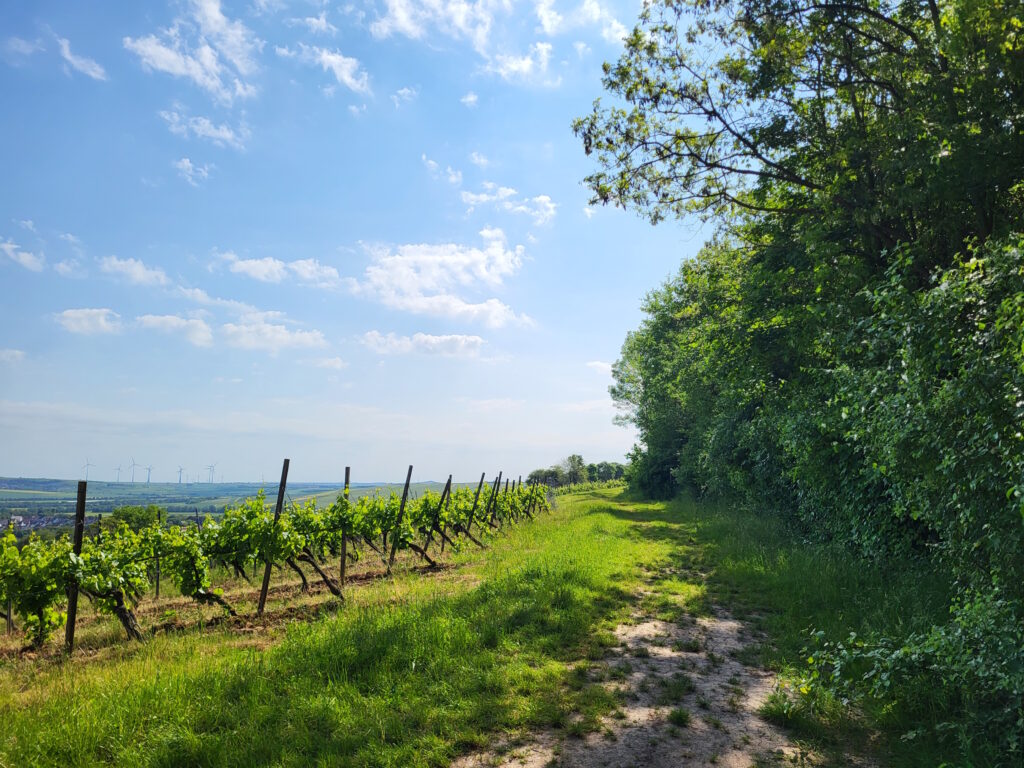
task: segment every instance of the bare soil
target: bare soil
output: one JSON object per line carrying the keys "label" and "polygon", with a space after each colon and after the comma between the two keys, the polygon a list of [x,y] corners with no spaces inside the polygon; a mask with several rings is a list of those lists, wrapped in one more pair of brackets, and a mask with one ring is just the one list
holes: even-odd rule
{"label": "bare soil", "polygon": [[671,623],[638,613],[615,630],[621,645],[603,662],[590,669],[595,682],[616,691],[621,707],[603,721],[601,731],[573,737],[571,729],[535,733],[518,742],[496,744],[492,749],[456,760],[452,768],[556,768],[677,768],[687,766],[716,766],[738,768],[792,765],[815,766],[823,764],[823,758],[796,745],[782,730],[762,719],[757,712],[776,685],[771,672],[741,663],[743,648],[760,640],[746,626],[717,607],[707,617],[688,618],[683,623]]}

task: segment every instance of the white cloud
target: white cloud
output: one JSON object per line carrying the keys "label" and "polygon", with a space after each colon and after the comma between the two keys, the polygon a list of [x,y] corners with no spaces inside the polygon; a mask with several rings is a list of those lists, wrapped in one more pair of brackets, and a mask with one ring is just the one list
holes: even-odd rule
{"label": "white cloud", "polygon": [[[572,30],[590,26],[600,27],[602,39],[611,44],[619,44],[628,34],[625,26],[618,21],[610,10],[600,4],[599,0],[583,0],[580,6],[565,15],[561,14],[554,10],[554,0],[536,0],[535,12],[540,25],[539,30],[549,37]],[[588,49],[584,43],[576,42],[574,46],[581,57]]]}
{"label": "white cloud", "polygon": [[121,327],[120,316],[109,308],[82,308],[65,310],[56,316],[58,322],[69,332],[88,335],[118,333]]}
{"label": "white cloud", "polygon": [[348,108],[349,112],[355,116],[358,117],[365,113],[368,105],[364,104],[358,106],[354,105],[349,105]]}
{"label": "white cloud", "polygon": [[527,215],[531,217],[537,225],[542,225],[552,221],[557,212],[558,205],[547,195],[540,195],[533,197],[519,198],[516,189],[509,187],[499,186],[491,182],[483,182],[484,191],[476,193],[467,191],[461,192],[461,200],[468,206],[467,213],[471,213],[477,206],[492,204],[498,209],[511,213]]}
{"label": "white cloud", "polygon": [[497,55],[486,67],[487,71],[497,74],[503,79],[509,82],[537,83],[553,87],[559,85],[561,81],[561,77],[548,78],[547,73],[553,47],[549,42],[539,42],[530,46],[529,52],[525,55],[521,56],[502,54]]}
{"label": "white cloud", "polygon": [[24,351],[16,349],[8,349],[0,349],[0,363],[13,365],[19,363],[24,359],[25,355]]}
{"label": "white cloud", "polygon": [[436,174],[439,170],[438,162],[431,160],[425,153],[421,155],[421,160],[425,166],[432,174]]}
{"label": "white cloud", "polygon": [[177,109],[160,111],[159,115],[166,121],[171,132],[184,138],[192,136],[208,140],[219,146],[230,146],[237,149],[243,149],[246,141],[250,138],[251,133],[244,120],[236,130],[226,123],[216,124],[208,118],[203,116],[188,116]]}
{"label": "white cloud", "polygon": [[585,42],[579,41],[573,42],[573,46],[578,56],[578,58],[583,59],[591,50],[589,46]]}
{"label": "white cloud", "polygon": [[540,22],[542,31],[549,36],[557,33],[564,22],[564,17],[554,10],[554,0],[538,0],[535,7],[536,16]]}
{"label": "white cloud", "polygon": [[487,157],[476,151],[472,151],[469,157],[470,161],[475,165],[481,168],[485,168],[489,166],[489,161]]}
{"label": "white cloud", "polygon": [[287,264],[288,269],[298,278],[301,283],[324,288],[336,286],[340,281],[340,276],[336,268],[322,264],[317,259],[303,259],[292,261]]}
{"label": "white cloud", "polygon": [[586,363],[587,367],[607,375],[611,375],[612,363],[601,361],[590,361]]}
{"label": "white cloud", "polygon": [[231,251],[220,254],[221,258],[229,262],[230,272],[241,274],[263,282],[279,283],[290,274],[294,275],[300,283],[323,288],[334,287],[340,283],[340,276],[336,268],[321,263],[315,259],[304,259],[288,262],[270,257],[243,260]]}
{"label": "white cloud", "polygon": [[63,233],[59,235],[60,239],[65,241],[69,243],[74,246],[80,246],[82,243],[82,241],[72,233]]}
{"label": "white cloud", "polygon": [[62,58],[66,61],[69,66],[75,70],[93,79],[103,81],[107,79],[105,71],[103,67],[95,61],[89,58],[73,54],[70,49],[69,41],[65,38],[58,37],[57,40]]}
{"label": "white cloud", "polygon": [[54,265],[54,271],[62,277],[69,277],[80,276],[85,273],[81,271],[78,259],[66,259],[59,262]]}
{"label": "white cloud", "polygon": [[472,91],[470,91],[460,99],[461,103],[470,108],[476,107],[478,103],[478,95]]}
{"label": "white cloud", "polygon": [[462,181],[462,172],[458,170],[454,170],[451,166],[446,166],[446,178],[448,182],[454,185],[459,185]]}
{"label": "white cloud", "polygon": [[390,96],[397,110],[404,103],[408,103],[414,101],[418,96],[418,88],[403,87]]}
{"label": "white cloud", "polygon": [[257,70],[255,55],[263,48],[263,43],[241,21],[228,19],[221,10],[219,0],[191,0],[189,17],[177,18],[169,28],[161,31],[159,36],[152,34],[137,38],[123,37],[123,46],[138,56],[144,69],[148,71],[157,71],[190,80],[222,103],[230,104],[236,98],[247,98],[255,95],[256,87],[244,80]]}
{"label": "white cloud", "polygon": [[304,25],[312,34],[323,34],[334,35],[337,31],[337,27],[327,20],[327,11],[322,11],[318,16],[292,19],[289,23]]}
{"label": "white cloud", "polygon": [[133,258],[121,259],[115,256],[108,256],[100,259],[100,267],[103,272],[123,277],[133,284],[144,285],[166,285],[169,281],[166,274],[162,269],[148,267],[141,261]]}
{"label": "white cloud", "polygon": [[36,232],[36,228],[33,220],[29,219],[21,219],[15,221],[23,228],[34,233]]}
{"label": "white cloud", "polygon": [[496,298],[470,302],[454,292],[499,287],[506,278],[516,273],[522,265],[523,247],[508,249],[504,234],[500,229],[484,229],[480,233],[485,245],[481,248],[451,243],[438,245],[420,244],[401,245],[394,248],[381,246],[368,248],[372,259],[361,280],[348,280],[349,285],[355,294],[370,297],[391,308],[407,312],[481,322],[490,327],[499,327],[515,322],[529,324],[529,318],[517,314],[508,306]]}
{"label": "white cloud", "polygon": [[31,271],[39,272],[42,271],[45,265],[45,256],[42,254],[37,254],[26,251],[12,241],[9,240],[5,242],[0,242],[0,251],[10,260]]}
{"label": "white cloud", "polygon": [[413,39],[424,39],[431,28],[444,35],[457,40],[467,40],[479,54],[486,56],[493,19],[492,8],[496,5],[488,0],[383,0],[387,12],[370,25],[371,34],[378,38],[387,38],[396,34]]}
{"label": "white cloud", "polygon": [[267,322],[264,316],[255,315],[246,317],[239,323],[225,323],[221,328],[228,343],[232,346],[242,349],[264,351],[275,355],[283,349],[296,348],[313,348],[326,346],[326,341],[320,330],[290,330],[286,325]]}
{"label": "white cloud", "polygon": [[257,312],[256,308],[246,303],[232,299],[226,299],[210,296],[205,290],[197,288],[191,288],[178,285],[175,289],[177,294],[187,299],[203,306],[213,306],[222,307],[243,314],[251,314]]}
{"label": "white cloud", "polygon": [[349,365],[339,357],[331,357],[329,358],[318,358],[308,361],[315,367],[332,370],[341,370]]}
{"label": "white cloud", "polygon": [[285,262],[275,258],[269,257],[254,259],[241,259],[231,252],[227,252],[221,256],[230,261],[229,268],[231,272],[245,275],[253,279],[263,282],[277,283],[284,279],[287,273]]}
{"label": "white cloud", "polygon": [[209,178],[209,173],[213,166],[208,164],[198,165],[194,165],[189,158],[185,157],[173,163],[173,165],[178,171],[181,178],[187,181],[190,185],[195,187],[199,186],[199,182],[204,181]]}
{"label": "white cloud", "polygon": [[587,219],[591,219],[594,215],[595,211],[594,207],[590,206],[584,206],[582,210],[583,214]]}
{"label": "white cloud", "polygon": [[213,334],[209,326],[204,320],[197,318],[187,318],[174,315],[144,315],[137,318],[137,322],[141,327],[166,333],[174,333],[183,335],[187,341],[195,346],[208,347],[213,344]]}
{"label": "white cloud", "polygon": [[484,342],[483,338],[473,335],[433,335],[417,333],[412,336],[398,336],[393,333],[382,334],[378,331],[370,331],[362,337],[363,344],[378,354],[386,355],[418,353],[451,357],[477,357]]}
{"label": "white cloud", "polygon": [[294,58],[308,64],[319,65],[323,71],[333,74],[338,84],[342,85],[357,93],[370,94],[369,76],[365,70],[361,69],[361,65],[358,59],[345,56],[338,51],[300,43],[298,51],[287,48],[275,48],[276,53],[283,58]]}

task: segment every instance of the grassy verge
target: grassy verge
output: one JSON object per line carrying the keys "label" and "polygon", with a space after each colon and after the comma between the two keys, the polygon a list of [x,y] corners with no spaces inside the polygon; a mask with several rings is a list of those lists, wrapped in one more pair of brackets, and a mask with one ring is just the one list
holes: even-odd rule
{"label": "grassy verge", "polygon": [[742,660],[772,669],[779,674],[783,689],[771,698],[762,713],[768,719],[787,727],[798,738],[842,764],[844,752],[869,752],[893,767],[921,768],[939,765],[954,758],[943,754],[933,739],[901,740],[901,734],[928,726],[920,720],[920,707],[912,714],[895,707],[853,708],[830,697],[799,695],[799,680],[807,671],[806,658],[814,651],[810,633],[816,631],[833,640],[848,638],[849,634],[895,636],[923,630],[946,617],[950,586],[925,566],[913,563],[870,563],[839,549],[810,544],[785,527],[777,517],[729,506],[679,499],[666,504],[650,504],[637,500],[613,513],[634,522],[634,534],[644,539],[676,541],[660,573],[651,578],[647,607],[670,621],[681,612],[702,612],[715,601],[765,635],[766,641],[749,647]]}
{"label": "grassy verge", "polygon": [[[539,729],[556,729],[573,736],[599,727],[599,717],[614,711],[618,702],[579,672],[616,642],[611,630],[640,607],[670,621],[708,611],[715,601],[761,629],[769,640],[752,652],[748,661],[767,664],[791,679],[800,668],[809,628],[834,636],[919,626],[943,608],[944,589],[919,571],[877,568],[798,541],[770,517],[681,500],[665,504],[630,500],[618,489],[561,497],[557,511],[497,539],[488,551],[466,550],[450,558],[445,569],[427,576],[407,570],[391,580],[367,582],[348,591],[346,605],[311,622],[279,623],[259,632],[237,625],[159,634],[141,647],[119,644],[114,652],[60,664],[48,659],[5,661],[0,668],[1,766],[205,766],[446,766],[455,756]],[[778,701],[768,713],[834,755],[878,732],[899,733],[898,713],[873,712],[856,719],[834,701],[793,707]],[[895,766],[935,765],[942,761],[920,745],[901,752],[899,741],[883,739],[879,753],[896,749]]]}
{"label": "grassy verge", "polygon": [[277,636],[250,636],[236,629],[161,635],[116,657],[69,664],[9,665],[0,700],[4,729],[0,742],[0,764],[15,766],[56,765],[277,765],[442,766],[454,756],[507,735],[535,728],[596,728],[596,718],[615,705],[599,687],[583,685],[573,671],[577,660],[600,655],[614,640],[609,631],[626,615],[641,575],[640,564],[665,557],[670,544],[631,537],[630,520],[586,512],[603,501],[562,503],[558,511],[497,540],[488,552],[465,552],[455,557],[454,567],[428,578],[411,572],[351,590],[346,607],[313,623],[294,623]]}

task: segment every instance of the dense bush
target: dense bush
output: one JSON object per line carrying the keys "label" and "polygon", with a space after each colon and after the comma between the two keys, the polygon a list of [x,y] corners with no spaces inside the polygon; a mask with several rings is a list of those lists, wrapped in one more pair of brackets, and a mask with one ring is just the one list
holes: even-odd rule
{"label": "dense bush", "polygon": [[921,715],[912,736],[947,739],[966,762],[990,765],[1019,763],[1024,742],[1024,260],[1024,7],[1019,0],[875,0],[863,3],[804,3],[797,0],[673,0],[648,4],[618,63],[606,66],[605,87],[617,100],[577,121],[575,128],[601,169],[588,178],[595,200],[630,208],[653,221],[696,212],[720,224],[714,240],[646,299],[644,323],[623,344],[612,393],[641,435],[627,476],[654,496],[685,489],[737,496],[786,515],[810,535],[851,546],[869,559],[928,558],[955,586],[948,619],[924,633],[868,638],[823,638],[807,685],[851,697],[867,697]]}

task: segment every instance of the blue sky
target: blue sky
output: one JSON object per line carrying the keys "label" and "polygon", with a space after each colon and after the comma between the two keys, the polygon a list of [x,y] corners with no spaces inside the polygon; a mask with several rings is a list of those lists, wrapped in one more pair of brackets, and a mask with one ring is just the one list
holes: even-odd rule
{"label": "blue sky", "polygon": [[700,247],[699,226],[650,226],[621,211],[588,208],[582,179],[593,167],[569,127],[600,93],[601,62],[615,59],[641,7],[636,2],[391,0],[366,3],[183,0],[167,3],[9,3],[0,13],[0,86],[6,113],[0,124],[0,281],[0,475],[80,477],[87,457],[93,479],[110,479],[132,459],[153,466],[153,481],[200,474],[213,461],[225,481],[273,476],[288,455],[294,480],[333,480],[350,464],[357,480],[397,479],[412,462],[417,479],[528,471],[579,451],[589,460],[622,460],[634,436],[612,422],[609,370],[627,331],[638,324],[640,298]]}

